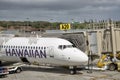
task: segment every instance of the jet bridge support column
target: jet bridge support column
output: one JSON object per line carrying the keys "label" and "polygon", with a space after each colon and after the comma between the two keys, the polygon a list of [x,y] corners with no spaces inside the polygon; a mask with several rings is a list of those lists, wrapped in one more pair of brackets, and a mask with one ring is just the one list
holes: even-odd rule
{"label": "jet bridge support column", "polygon": [[88,64],[88,69],[87,73],[92,73],[92,65],[93,67],[92,60],[92,52],[90,48],[89,39],[89,32],[86,33],[86,39],[87,49],[87,53],[89,60],[88,58],[88,62],[87,66]]}
{"label": "jet bridge support column", "polygon": [[116,46],[115,39],[114,26],[112,24],[112,20],[109,20],[109,25],[110,23],[109,27],[110,25],[110,33],[111,37],[110,35],[111,39],[111,44],[113,56],[113,61],[114,59],[113,63],[114,62],[118,59],[116,59]]}

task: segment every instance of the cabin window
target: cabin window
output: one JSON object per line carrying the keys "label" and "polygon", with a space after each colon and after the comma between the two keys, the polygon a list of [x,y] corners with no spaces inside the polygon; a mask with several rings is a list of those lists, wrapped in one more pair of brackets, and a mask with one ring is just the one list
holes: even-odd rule
{"label": "cabin window", "polygon": [[43,48],[46,49],[46,47]]}
{"label": "cabin window", "polygon": [[37,50],[37,47],[36,48]]}
{"label": "cabin window", "polygon": [[35,49],[35,47],[32,48]]}

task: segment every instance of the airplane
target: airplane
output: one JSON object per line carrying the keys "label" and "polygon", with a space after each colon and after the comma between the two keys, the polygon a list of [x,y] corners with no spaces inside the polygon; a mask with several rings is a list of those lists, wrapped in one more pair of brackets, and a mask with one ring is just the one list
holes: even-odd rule
{"label": "airplane", "polygon": [[88,56],[83,52],[75,47],[72,46],[74,45],[70,42],[66,40],[61,38],[39,37],[10,37],[12,38],[6,37],[0,37],[0,61],[6,61],[17,62],[32,63],[36,62],[40,64],[50,64],[62,66],[68,66],[70,70],[70,74],[76,74],[76,66],[82,65],[88,61]]}

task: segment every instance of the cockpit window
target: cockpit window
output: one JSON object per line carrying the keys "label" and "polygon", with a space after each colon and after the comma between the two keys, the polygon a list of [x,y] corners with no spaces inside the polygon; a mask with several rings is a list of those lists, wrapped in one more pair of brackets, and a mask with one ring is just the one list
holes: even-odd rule
{"label": "cockpit window", "polygon": [[62,45],[58,45],[60,46],[57,48],[62,49]]}
{"label": "cockpit window", "polygon": [[59,45],[58,48],[60,49],[71,48],[74,46],[70,45]]}

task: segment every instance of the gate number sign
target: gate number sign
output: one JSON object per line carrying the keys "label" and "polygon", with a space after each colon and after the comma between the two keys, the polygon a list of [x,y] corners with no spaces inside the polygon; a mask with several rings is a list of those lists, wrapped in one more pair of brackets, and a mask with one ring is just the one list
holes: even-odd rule
{"label": "gate number sign", "polygon": [[60,24],[60,30],[67,30],[71,29],[71,28],[70,24]]}

